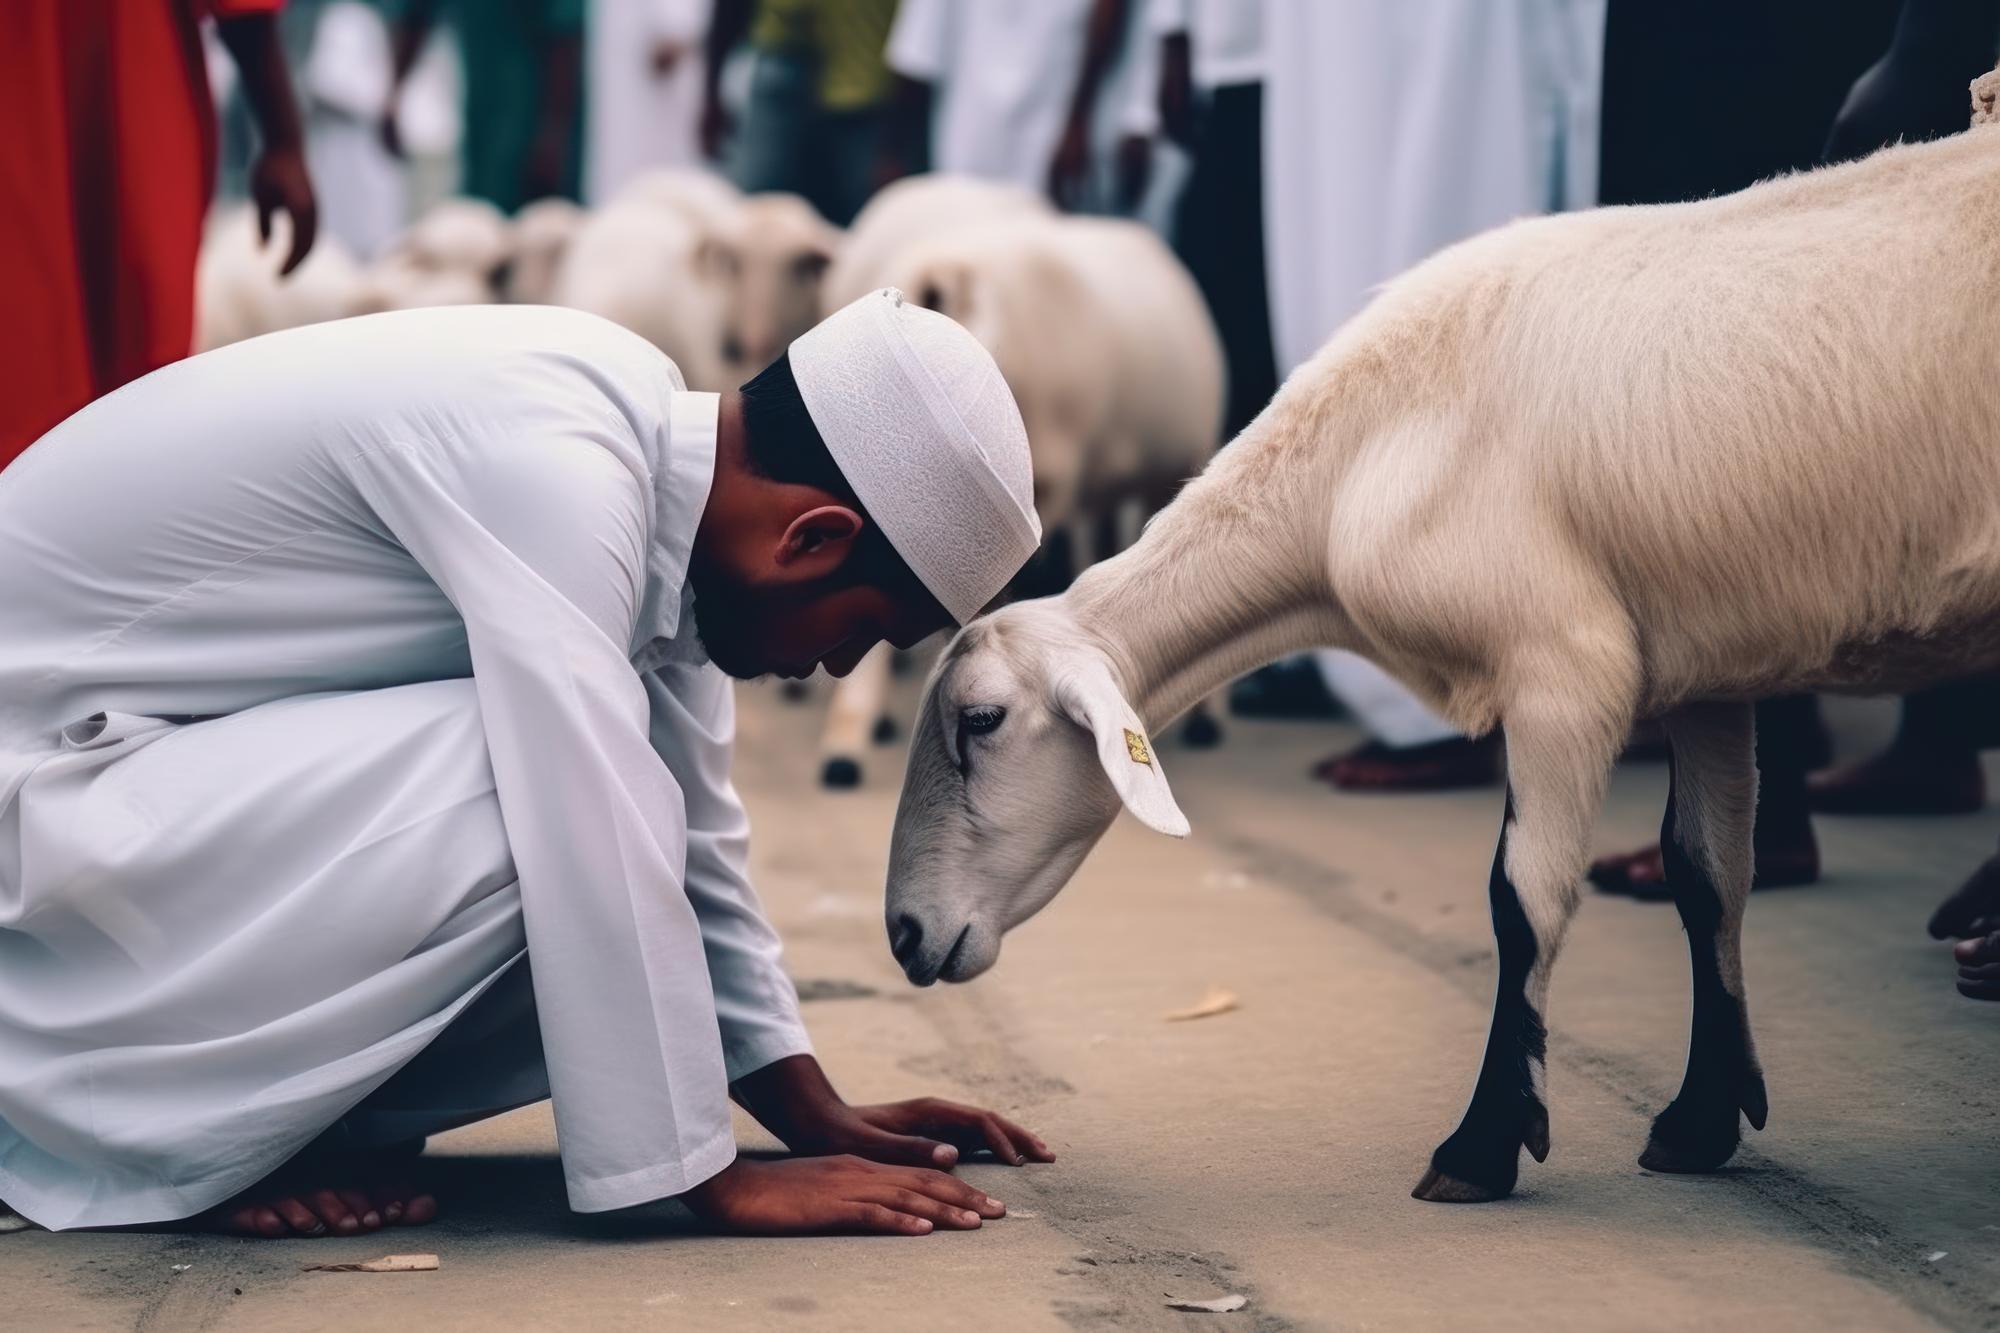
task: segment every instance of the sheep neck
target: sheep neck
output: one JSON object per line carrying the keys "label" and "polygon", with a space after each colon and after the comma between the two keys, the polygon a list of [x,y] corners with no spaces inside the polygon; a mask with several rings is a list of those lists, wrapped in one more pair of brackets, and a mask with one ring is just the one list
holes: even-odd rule
{"label": "sheep neck", "polygon": [[1300,419],[1296,395],[1281,395],[1147,530],[1134,547],[1082,574],[1065,598],[1081,632],[1110,658],[1116,675],[1150,730],[1159,729],[1231,679],[1301,648],[1345,642],[1350,636],[1327,580],[1324,558],[1330,487],[1308,473],[1322,472],[1313,453],[1291,447],[1314,422]]}

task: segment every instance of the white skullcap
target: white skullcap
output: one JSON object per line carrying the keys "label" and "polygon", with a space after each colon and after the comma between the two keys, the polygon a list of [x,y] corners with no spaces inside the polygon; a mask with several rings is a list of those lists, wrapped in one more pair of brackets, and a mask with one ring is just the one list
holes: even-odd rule
{"label": "white skullcap", "polygon": [[905,301],[902,292],[887,287],[856,300],[790,343],[790,363],[807,410],[856,497],[904,561],[958,623],[968,622],[1005,587],[1040,543],[1027,436],[1017,405],[991,355],[970,333],[946,316]]}

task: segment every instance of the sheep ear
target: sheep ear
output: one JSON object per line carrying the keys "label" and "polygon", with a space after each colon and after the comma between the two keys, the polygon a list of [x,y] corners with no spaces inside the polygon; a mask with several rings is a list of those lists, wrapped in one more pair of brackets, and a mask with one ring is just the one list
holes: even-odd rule
{"label": "sheep ear", "polygon": [[1177,804],[1142,723],[1102,662],[1093,662],[1063,679],[1056,696],[1064,713],[1094,736],[1098,759],[1126,808],[1148,827],[1174,837],[1185,837],[1190,831],[1189,823]]}

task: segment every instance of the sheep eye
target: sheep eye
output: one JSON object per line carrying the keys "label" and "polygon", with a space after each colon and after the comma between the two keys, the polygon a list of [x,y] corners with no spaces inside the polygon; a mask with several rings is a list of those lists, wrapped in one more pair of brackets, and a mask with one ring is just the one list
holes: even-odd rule
{"label": "sheep eye", "polygon": [[961,727],[966,734],[986,734],[995,730],[1005,718],[1005,709],[995,706],[978,706],[963,710],[961,714]]}

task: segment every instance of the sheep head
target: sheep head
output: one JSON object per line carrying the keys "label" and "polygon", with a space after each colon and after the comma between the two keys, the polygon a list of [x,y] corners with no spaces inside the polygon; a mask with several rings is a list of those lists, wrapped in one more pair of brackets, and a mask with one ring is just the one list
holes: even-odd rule
{"label": "sheep head", "polygon": [[891,845],[885,913],[892,951],[914,984],[971,980],[996,962],[1002,935],[1051,902],[1113,819],[1121,803],[1150,828],[1178,837],[1189,831],[1138,714],[1119,686],[1111,660],[1075,625],[1058,598],[1010,606],[969,626],[952,642],[932,674],[914,732]]}

